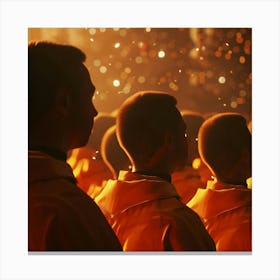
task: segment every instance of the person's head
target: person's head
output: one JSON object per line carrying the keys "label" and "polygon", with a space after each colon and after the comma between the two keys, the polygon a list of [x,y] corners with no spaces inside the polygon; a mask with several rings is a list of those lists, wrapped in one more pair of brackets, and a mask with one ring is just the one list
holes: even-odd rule
{"label": "person's head", "polygon": [[187,164],[191,166],[194,159],[199,157],[198,148],[198,132],[200,127],[204,121],[204,119],[202,115],[196,112],[186,111],[182,111],[181,113],[187,128],[187,132],[188,152],[188,160]]}
{"label": "person's head", "polygon": [[116,133],[116,125],[114,125],[107,130],[104,135],[101,142],[101,154],[102,158],[112,173],[115,179],[117,179],[118,175],[121,170],[130,170],[131,163],[128,157],[124,151],[119,144]]}
{"label": "person's head", "polygon": [[102,113],[97,114],[99,115],[94,119],[94,128],[88,140],[87,147],[96,151],[100,151],[101,142],[104,135],[107,129],[112,126],[115,125],[116,121],[116,117],[115,117],[108,113]]}
{"label": "person's head", "polygon": [[[60,144],[66,150],[85,145],[92,129],[93,119],[98,113],[92,103],[92,99],[95,89],[91,81],[89,73],[84,64],[86,57],[82,51],[75,47],[68,45],[64,45],[41,41],[42,42],[30,42],[28,46],[28,116],[29,138],[30,141],[40,145],[39,141],[45,141],[38,136],[45,130],[50,134],[49,137],[58,137],[57,141],[64,142]],[[49,140],[51,142],[55,139]]]}
{"label": "person's head", "polygon": [[186,126],[179,111],[176,107],[177,102],[175,97],[162,92],[150,91],[143,91],[137,93],[126,100],[120,108],[117,117],[117,136],[120,144],[129,157],[135,170],[146,170],[170,173],[185,166],[187,155]]}
{"label": "person's head", "polygon": [[199,152],[202,159],[214,174],[217,180],[235,184],[243,184],[247,178],[251,177],[251,135],[247,127],[246,120],[241,114],[235,113],[219,113],[206,120],[202,125],[199,131],[198,140]]}

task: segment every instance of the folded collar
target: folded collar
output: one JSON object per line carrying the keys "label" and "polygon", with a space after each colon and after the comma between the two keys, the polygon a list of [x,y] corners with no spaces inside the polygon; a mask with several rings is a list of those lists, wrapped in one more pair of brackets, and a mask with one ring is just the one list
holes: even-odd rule
{"label": "folded collar", "polygon": [[162,179],[155,176],[149,176],[131,172],[127,171],[121,171],[118,180],[109,180],[106,185],[104,189],[101,193],[96,199],[97,203],[108,212],[112,215],[127,210],[128,208],[155,200],[169,198],[180,198],[173,185],[170,183]]}
{"label": "folded collar", "polygon": [[43,152],[30,150],[28,153],[28,180],[29,184],[35,183],[37,181],[41,181],[57,179],[65,179],[70,180],[76,183],[76,180],[74,176],[71,168],[65,161],[59,160]]}

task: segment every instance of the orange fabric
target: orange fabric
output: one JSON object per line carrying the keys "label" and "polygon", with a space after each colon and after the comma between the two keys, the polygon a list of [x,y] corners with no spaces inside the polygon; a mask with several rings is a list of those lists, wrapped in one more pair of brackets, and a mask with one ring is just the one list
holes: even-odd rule
{"label": "orange fabric", "polygon": [[34,151],[29,151],[28,162],[28,251],[82,251],[117,251],[122,250],[121,246],[113,231],[100,210],[94,201],[76,186],[76,180],[73,175],[71,167],[63,161],[55,159],[40,152]]}
{"label": "orange fabric", "polygon": [[112,179],[113,177],[112,173],[102,159],[99,153],[97,153],[91,149],[87,147],[78,148],[73,150],[70,156],[68,157],[67,162],[73,170],[74,175],[77,180],[77,184],[83,191],[87,193],[91,188],[91,192],[95,186],[101,186],[103,182],[109,179]]}
{"label": "orange fabric", "polygon": [[189,166],[186,166],[183,170],[175,172],[172,175],[172,183],[177,191],[181,198],[181,201],[186,204],[195,194],[198,188],[203,188],[203,184],[197,170],[196,170]]}
{"label": "orange fabric", "polygon": [[207,230],[214,240],[216,244],[217,251],[252,251],[252,231],[251,226],[252,222],[251,203],[251,190],[244,187],[234,185],[230,185],[219,182],[209,181],[206,189],[199,189],[194,197],[187,205],[199,214],[203,221]]}
{"label": "orange fabric", "polygon": [[97,204],[98,204],[121,242],[124,251],[165,251],[169,250],[180,251],[207,251],[215,250],[215,244],[205,229],[198,215],[179,200],[179,196],[172,184],[157,177],[141,175],[130,172],[121,172],[118,180],[109,180],[101,193],[96,199]]}

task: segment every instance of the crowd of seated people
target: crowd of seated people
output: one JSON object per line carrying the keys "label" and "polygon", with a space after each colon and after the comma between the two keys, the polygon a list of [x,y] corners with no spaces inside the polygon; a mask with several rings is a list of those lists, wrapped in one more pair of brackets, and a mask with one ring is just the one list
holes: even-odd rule
{"label": "crowd of seated people", "polygon": [[[95,88],[83,63],[86,57],[78,48],[45,42],[40,42],[29,46],[29,213],[29,251],[36,251],[146,251],[231,251],[252,251],[251,126],[241,114],[233,113],[213,113],[209,117],[196,112],[178,110],[176,98],[166,92],[147,90],[137,92],[125,100],[115,113],[97,113],[91,101]],[[39,78],[45,74],[42,65],[48,65],[50,74],[56,70],[62,82],[55,82],[53,87],[42,90]],[[42,106],[43,98],[47,99],[45,103],[49,105],[42,114],[36,110],[38,104]],[[52,91],[53,101],[48,101],[46,91]],[[76,120],[87,122],[87,126],[77,124]],[[70,64],[72,68],[62,67],[63,63]],[[72,96],[72,89],[76,87],[77,94]],[[73,83],[75,75],[81,80]],[[50,84],[55,78],[50,75]],[[68,70],[76,68],[73,74]],[[78,91],[79,86],[84,92]],[[42,77],[42,84],[46,82]]]}

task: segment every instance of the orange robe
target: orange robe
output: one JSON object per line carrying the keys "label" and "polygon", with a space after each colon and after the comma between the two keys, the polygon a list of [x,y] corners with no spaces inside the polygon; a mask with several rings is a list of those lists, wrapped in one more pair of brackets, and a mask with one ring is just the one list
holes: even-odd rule
{"label": "orange robe", "polygon": [[140,175],[135,173],[122,171],[118,180],[109,180],[101,193],[95,200],[111,225],[122,245],[124,251],[215,251],[215,246],[214,242],[206,230],[198,215],[179,200],[179,196],[172,184],[162,179],[152,176]]}
{"label": "orange robe", "polygon": [[217,251],[252,251],[252,231],[251,194],[251,190],[242,186],[231,185],[219,182],[209,181],[206,189],[199,189],[196,194],[187,205],[199,214],[203,221],[207,230],[214,240],[216,244]]}
{"label": "orange robe", "polygon": [[77,187],[76,180],[73,175],[71,167],[64,161],[55,159],[50,156],[38,151],[29,151],[28,160],[28,247],[29,251],[121,251],[122,248],[116,236],[97,205],[90,197]]}
{"label": "orange robe", "polygon": [[73,170],[74,175],[77,180],[77,185],[86,193],[91,192],[89,193],[95,192],[95,188],[97,189],[96,191],[99,192],[99,186],[103,185],[103,181],[114,178],[111,172],[101,157],[100,154],[85,146],[85,147],[74,149],[69,157],[68,156],[67,162]]}
{"label": "orange robe", "polygon": [[203,188],[203,182],[202,182],[200,177],[198,171],[193,168],[190,166],[186,166],[183,170],[175,172],[172,175],[172,183],[177,191],[181,198],[181,201],[186,204],[195,194],[198,188]]}

